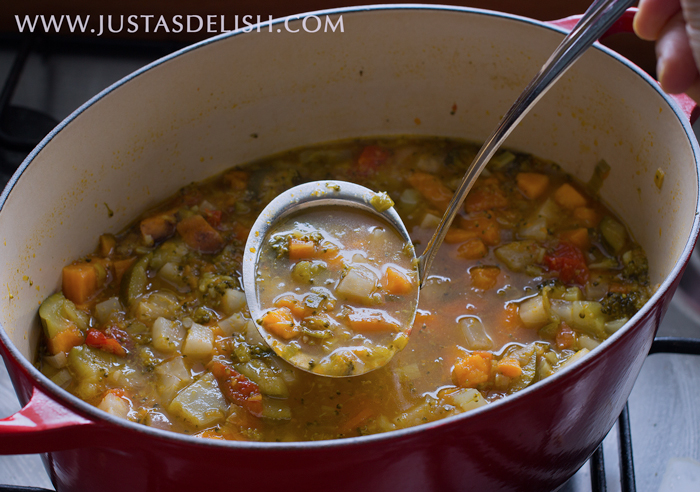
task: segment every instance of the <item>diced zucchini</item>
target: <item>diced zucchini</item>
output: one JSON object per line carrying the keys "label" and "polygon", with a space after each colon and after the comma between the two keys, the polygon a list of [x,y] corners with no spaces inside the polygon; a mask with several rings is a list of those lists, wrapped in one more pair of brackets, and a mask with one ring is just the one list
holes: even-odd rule
{"label": "diced zucchini", "polygon": [[124,274],[120,286],[120,299],[123,305],[129,307],[138,300],[141,296],[145,294],[149,281],[147,273],[151,258],[151,255],[144,255],[131,265]]}
{"label": "diced zucchini", "polygon": [[262,394],[265,395],[278,398],[289,398],[289,392],[284,380],[278,375],[260,359],[253,359],[244,364],[236,364],[235,369],[242,374],[258,385]]}
{"label": "diced zucchini", "polygon": [[568,366],[573,364],[582,358],[590,352],[590,349],[582,348],[574,354],[559,366],[557,370],[560,370]]}
{"label": "diced zucchini", "polygon": [[510,394],[514,393],[523,389],[530,385],[535,380],[537,365],[537,353],[535,344],[531,344],[526,347],[515,351],[512,355],[518,359],[522,369],[522,374],[518,377],[513,379],[510,388]]}
{"label": "diced zucchini", "polygon": [[110,370],[117,367],[116,357],[103,351],[92,349],[86,346],[77,346],[72,348],[68,355],[67,363],[67,367],[73,377],[78,383],[74,393],[82,399],[87,400],[93,399],[105,390],[105,385],[104,381],[109,375]]}
{"label": "diced zucchini", "polygon": [[172,413],[198,427],[208,426],[220,421],[224,420],[226,411],[228,406],[215,378],[212,373],[208,372],[194,382],[180,391],[170,404],[168,408]]}
{"label": "diced zucchini", "polygon": [[100,324],[106,324],[109,320],[110,316],[114,313],[120,312],[122,311],[122,307],[118,297],[114,296],[100,303],[95,306],[95,312],[97,319]]}
{"label": "diced zucchini", "polygon": [[185,329],[176,321],[172,321],[162,317],[158,317],[155,321],[152,328],[152,344],[154,348],[163,352],[170,353],[180,350],[186,335]]}
{"label": "diced zucchini", "polygon": [[291,420],[292,416],[291,408],[287,402],[283,400],[267,397],[263,397],[262,404],[262,414],[263,418],[274,420]]}
{"label": "diced zucchini", "polygon": [[627,241],[627,232],[624,226],[610,216],[604,216],[599,225],[602,236],[615,254],[620,253]]}
{"label": "diced zucchini", "polygon": [[524,325],[529,328],[539,328],[550,322],[550,315],[542,295],[538,295],[522,302],[519,306],[519,315]]}
{"label": "diced zucchini", "polygon": [[172,318],[176,316],[180,308],[180,304],[177,298],[173,293],[166,291],[157,291],[139,300],[135,310],[136,317],[141,321],[146,322],[155,320],[159,317]]}
{"label": "diced zucchini", "polygon": [[211,328],[195,323],[189,328],[182,350],[183,355],[199,359],[207,359],[212,357],[214,348],[214,336]]}
{"label": "diced zucchini", "polygon": [[625,325],[629,319],[626,317],[618,319],[609,321],[605,323],[605,329],[606,333],[610,334],[610,335],[614,333]]}
{"label": "diced zucchini", "polygon": [[467,316],[459,318],[458,323],[467,343],[467,348],[471,350],[488,350],[493,347],[493,342],[488,335],[482,322],[479,318],[472,316]]}
{"label": "diced zucchini", "polygon": [[48,338],[53,338],[63,331],[72,327],[76,327],[84,331],[88,326],[89,316],[85,313],[77,308],[73,302],[65,298],[63,294],[59,292],[50,296],[43,301],[39,309],[40,318],[46,334]]}

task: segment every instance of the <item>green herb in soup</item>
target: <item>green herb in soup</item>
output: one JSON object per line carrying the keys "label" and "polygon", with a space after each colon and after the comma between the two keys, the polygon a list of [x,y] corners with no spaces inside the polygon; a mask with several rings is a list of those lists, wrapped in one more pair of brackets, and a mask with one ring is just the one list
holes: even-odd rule
{"label": "green herb in soup", "polygon": [[[492,160],[470,193],[425,281],[408,343],[386,366],[361,376],[328,378],[297,370],[273,353],[254,327],[240,283],[242,253],[248,231],[264,206],[280,192],[303,182],[330,179],[352,181],[387,194],[376,201],[379,208],[393,202],[421,253],[478,147],[462,141],[437,138],[393,138],[332,143],[277,155],[187,187],[116,235],[101,235],[96,251],[63,268],[62,290],[48,297],[38,310],[45,332],[37,361],[44,374],[71,393],[113,415],[162,429],[215,439],[281,441],[332,439],[391,431],[470,411],[535,384],[584,356],[621,327],[642,307],[651,293],[646,256],[622,222],[595,195],[610,166],[599,164],[589,186],[578,183],[551,164],[526,154],[503,150]],[[401,305],[418,282],[411,264],[381,224],[363,226],[367,244],[349,244],[340,234],[344,228],[330,220],[308,227],[293,218],[274,235],[273,245],[278,262],[262,273],[266,300],[282,322],[276,334],[282,344],[316,344],[319,362],[354,336],[367,351],[403,344],[405,335]],[[339,358],[338,373],[348,370],[349,364]]]}
{"label": "green herb in soup", "polygon": [[[275,352],[298,367],[320,374],[332,376],[350,376],[368,372],[386,364],[396,352],[406,345],[415,314],[418,286],[417,269],[412,245],[407,245],[393,228],[379,217],[348,207],[318,207],[286,220],[273,229],[260,255],[256,271],[256,286],[260,306],[264,311],[258,322],[268,335],[266,339]],[[378,195],[382,204],[390,200],[386,194]]]}

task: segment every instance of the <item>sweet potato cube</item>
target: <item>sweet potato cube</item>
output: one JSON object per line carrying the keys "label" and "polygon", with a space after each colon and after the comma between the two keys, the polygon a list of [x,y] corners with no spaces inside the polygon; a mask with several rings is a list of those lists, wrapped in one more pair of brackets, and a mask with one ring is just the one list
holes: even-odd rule
{"label": "sweet potato cube", "polygon": [[487,290],[496,286],[500,272],[500,268],[492,266],[485,266],[483,267],[475,267],[470,270],[470,274],[473,287],[483,290]]}
{"label": "sweet potato cube", "polygon": [[88,300],[99,288],[98,275],[95,265],[91,262],[83,262],[70,265],[63,268],[62,283],[62,290],[66,298],[77,304],[81,304]]}
{"label": "sweet potato cube", "polygon": [[176,229],[176,221],[174,215],[165,214],[148,217],[142,220],[139,227],[143,238],[146,244],[152,244],[155,242],[159,242],[173,235]]}
{"label": "sweet potato cube", "polygon": [[200,215],[195,215],[184,219],[177,224],[177,231],[182,237],[185,243],[191,248],[202,253],[209,254],[217,253],[223,248],[224,242],[220,234]]}
{"label": "sweet potato cube", "polygon": [[480,238],[475,237],[470,239],[466,241],[458,247],[457,254],[460,258],[471,260],[478,259],[482,258],[488,254],[488,249]]}
{"label": "sweet potato cube", "polygon": [[549,178],[546,174],[527,172],[520,172],[516,177],[518,187],[523,194],[529,199],[533,200],[539,198],[546,190],[549,184]]}
{"label": "sweet potato cube", "polygon": [[568,183],[565,183],[558,188],[554,195],[555,202],[561,206],[569,210],[573,210],[578,207],[582,207],[587,204],[587,200],[581,193]]}
{"label": "sweet potato cube", "polygon": [[402,295],[410,293],[413,289],[413,282],[405,275],[394,268],[388,267],[384,277],[384,285],[388,293],[395,295]]}
{"label": "sweet potato cube", "polygon": [[263,316],[260,322],[263,328],[271,334],[280,338],[287,339],[293,338],[299,334],[299,329],[294,320],[291,310],[286,307],[280,307],[280,308],[269,310]]}

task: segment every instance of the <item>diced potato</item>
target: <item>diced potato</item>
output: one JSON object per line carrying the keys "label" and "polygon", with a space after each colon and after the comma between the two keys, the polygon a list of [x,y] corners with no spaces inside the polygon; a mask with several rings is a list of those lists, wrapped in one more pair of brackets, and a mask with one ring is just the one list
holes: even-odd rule
{"label": "diced potato", "polygon": [[179,389],[191,382],[192,378],[189,370],[187,370],[182,357],[179,356],[162,363],[155,368],[155,372],[158,378],[156,388],[164,401],[171,401]]}
{"label": "diced potato", "polygon": [[608,334],[612,334],[618,330],[627,323],[629,319],[626,317],[620,319],[609,321],[605,323],[605,330]]}
{"label": "diced potato", "polygon": [[155,348],[163,352],[170,353],[180,349],[185,338],[186,332],[179,322],[169,320],[160,316],[155,321],[152,328],[152,343]]}
{"label": "diced potato", "polygon": [[195,323],[193,323],[189,330],[182,349],[182,353],[187,356],[200,359],[207,359],[212,357],[214,348],[214,336],[211,328]]}
{"label": "diced potato", "polygon": [[467,411],[478,408],[487,404],[481,393],[477,390],[473,388],[462,388],[447,395],[445,399],[463,411]]}
{"label": "diced potato", "polygon": [[420,225],[421,228],[431,229],[435,229],[439,225],[441,218],[435,215],[430,213],[426,213]]}
{"label": "diced potato", "polygon": [[60,370],[50,378],[53,383],[65,389],[72,381],[72,377],[69,370],[65,368]]}
{"label": "diced potato", "polygon": [[547,222],[544,217],[538,217],[535,219],[527,222],[519,229],[518,235],[524,239],[531,239],[539,241],[543,241],[548,237]]}
{"label": "diced potato", "polygon": [[504,263],[511,270],[517,272],[523,271],[527,266],[542,262],[545,252],[544,248],[537,245],[534,241],[528,240],[513,242],[496,248],[494,252],[497,258]]}
{"label": "diced potato", "polygon": [[539,328],[549,322],[550,318],[548,310],[545,304],[543,296],[538,295],[521,302],[519,308],[519,315],[525,326],[529,328]]}
{"label": "diced potato", "polygon": [[129,403],[124,399],[109,391],[102,400],[96,407],[112,415],[126,420],[130,409]]}
{"label": "diced potato", "polygon": [[341,280],[338,285],[336,292],[339,296],[349,299],[369,304],[371,303],[371,295],[377,287],[377,276],[370,270],[361,266],[353,266]]}
{"label": "diced potato", "polygon": [[207,372],[201,377],[180,391],[170,404],[168,408],[172,413],[198,427],[209,426],[213,424],[224,420],[227,407],[225,399],[219,388],[218,383],[213,374]]}
{"label": "diced potato", "polygon": [[229,317],[218,322],[217,324],[224,334],[226,336],[230,336],[234,333],[240,333],[245,331],[249,319],[244,316],[240,313],[234,313]]}
{"label": "diced potato", "polygon": [[585,335],[582,335],[578,337],[578,343],[581,348],[585,348],[589,350],[593,350],[595,348],[599,345],[600,345],[600,342],[590,337]]}
{"label": "diced potato", "polygon": [[492,348],[493,343],[487,333],[483,324],[479,318],[472,316],[467,316],[459,319],[458,323],[467,342],[467,348],[471,350],[488,350]]}
{"label": "diced potato", "polygon": [[607,244],[611,246],[613,252],[617,254],[621,252],[627,241],[627,231],[623,225],[611,217],[606,215],[600,222],[600,230]]}
{"label": "diced potato", "polygon": [[597,338],[605,338],[605,320],[602,311],[602,306],[599,302],[593,301],[574,301],[572,304],[572,315],[571,326],[576,329],[583,331]]}
{"label": "diced potato", "polygon": [[550,308],[551,312],[561,320],[569,324],[572,324],[573,316],[573,303],[569,301],[560,300],[556,299],[552,299],[550,302]]}
{"label": "diced potato", "polygon": [[245,308],[246,304],[246,297],[244,292],[233,289],[226,289],[221,301],[221,307],[226,315],[230,316],[234,313],[238,312]]}

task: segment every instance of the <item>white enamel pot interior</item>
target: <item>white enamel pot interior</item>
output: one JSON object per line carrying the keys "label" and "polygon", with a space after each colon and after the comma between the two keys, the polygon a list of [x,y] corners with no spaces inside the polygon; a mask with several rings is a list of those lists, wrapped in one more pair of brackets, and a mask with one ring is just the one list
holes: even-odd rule
{"label": "white enamel pot interior", "polygon": [[[451,8],[409,6],[341,10],[331,16],[335,22],[342,15],[344,32],[286,33],[283,24],[275,24],[272,32],[236,33],[196,45],[143,69],[100,94],[68,118],[33,151],[3,194],[0,212],[0,253],[1,273],[0,319],[8,352],[43,389],[98,420],[102,414],[53,386],[31,366],[40,332],[37,305],[60,286],[61,266],[94,249],[101,232],[119,232],[135,217],[188,184],[250,160],[295,147],[360,136],[393,135],[437,135],[478,140],[484,139],[563,37],[562,31],[535,21],[488,12]],[[698,185],[697,146],[688,123],[674,102],[660,91],[655,82],[624,59],[599,46],[589,51],[548,93],[509,139],[506,145],[556,162],[583,182],[588,180],[596,163],[604,158],[613,168],[601,191],[603,199],[623,217],[649,256],[652,281],[660,287],[651,304],[661,304],[679,275],[697,235]],[[633,322],[589,356],[591,362],[635,326]],[[578,454],[554,480],[562,481],[586,460]],[[627,395],[642,362],[637,363],[619,386]],[[666,174],[661,189],[653,181],[658,168]],[[506,413],[509,401],[493,405]],[[651,343],[652,329],[645,334],[645,347]]]}

